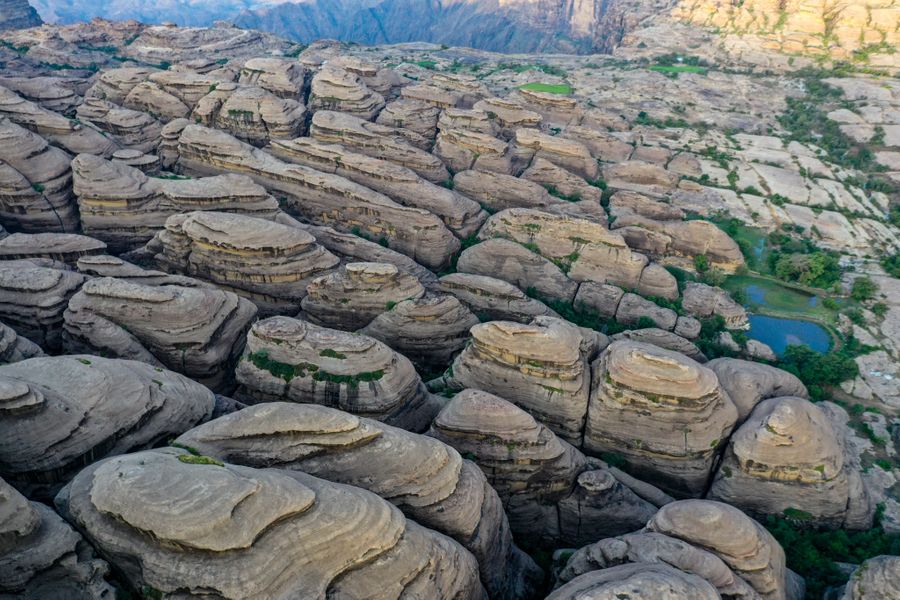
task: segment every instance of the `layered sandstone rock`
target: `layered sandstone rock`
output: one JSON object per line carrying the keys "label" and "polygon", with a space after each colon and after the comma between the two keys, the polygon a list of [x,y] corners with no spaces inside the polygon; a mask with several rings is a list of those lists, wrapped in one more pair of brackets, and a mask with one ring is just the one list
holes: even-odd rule
{"label": "layered sandstone rock", "polygon": [[108,243],[113,250],[120,251],[132,249],[150,240],[157,232],[165,227],[166,219],[175,214],[198,210],[230,212],[271,219],[279,212],[277,201],[260,186],[244,175],[228,174],[197,179],[174,178],[164,179],[149,177],[137,169],[115,161],[108,161],[93,155],[80,155],[72,161],[72,173],[84,232]]}
{"label": "layered sandstone rock", "polygon": [[647,344],[622,340],[612,343],[593,365],[592,386],[583,446],[590,452],[607,452],[621,455],[636,476],[651,480],[665,491],[682,496],[698,496],[705,491],[716,454],[724,444],[737,419],[737,411],[713,372],[684,355]]}
{"label": "layered sandstone rock", "polygon": [[102,254],[106,252],[106,244],[100,241],[84,235],[65,233],[15,233],[0,240],[0,261],[20,259],[50,259],[73,267],[80,257]]}
{"label": "layered sandstone rock", "polygon": [[89,280],[70,301],[65,313],[64,342],[69,352],[87,352],[143,361],[155,366],[163,366],[183,373],[218,391],[228,390],[231,386],[233,365],[243,349],[245,332],[258,311],[252,303],[230,292],[208,288],[169,285],[152,286],[111,278]]}
{"label": "layered sandstone rock", "polygon": [[114,590],[104,579],[110,569],[105,562],[95,558],[93,550],[63,519],[44,504],[29,501],[5,481],[0,480],[0,578],[0,593],[5,597],[27,600],[39,600],[45,598],[71,598],[81,600],[98,600],[114,596]]}
{"label": "layered sandstone rock", "polygon": [[513,533],[533,544],[580,545],[602,536],[628,532],[640,527],[656,510],[655,506],[642,499],[615,478],[609,470],[593,468],[579,451],[560,439],[526,412],[501,398],[480,390],[467,389],[455,396],[436,417],[429,434],[447,443],[478,464],[503,501]]}
{"label": "layered sandstone rock", "polygon": [[714,371],[738,410],[738,417],[740,422],[744,421],[761,401],[771,398],[791,396],[803,398],[807,398],[808,394],[804,385],[795,375],[775,367],[755,362],[732,358],[718,358],[709,362],[706,366]]}
{"label": "layered sandstone rock", "polygon": [[161,140],[162,124],[152,116],[145,112],[124,108],[111,102],[97,98],[86,98],[78,108],[76,114],[80,120],[89,122],[112,137],[120,147],[137,150],[144,153],[154,153]]}
{"label": "layered sandstone rock", "polygon": [[474,104],[473,108],[484,112],[500,129],[500,133],[507,139],[515,136],[515,130],[520,128],[539,127],[542,119],[541,115],[535,111],[529,110],[512,98],[490,97],[478,101]]}
{"label": "layered sandstone rock", "polygon": [[441,111],[437,107],[422,101],[404,98],[400,98],[387,104],[376,120],[378,124],[392,128],[402,128],[413,132],[419,135],[428,142],[433,143],[437,134],[437,124]]}
{"label": "layered sandstone rock", "polygon": [[[563,196],[570,202],[587,201],[599,205],[602,195],[601,189],[587,183],[584,178],[573,173],[541,157],[536,157],[531,164],[522,174],[523,179],[539,184],[556,196]],[[600,222],[606,226],[606,221],[604,217]]]}
{"label": "layered sandstone rock", "polygon": [[359,332],[384,342],[395,350],[409,357],[416,366],[422,369],[445,368],[451,361],[454,355],[464,348],[468,341],[470,328],[479,323],[479,319],[454,295],[433,295],[420,298],[404,300],[379,315]]}
{"label": "layered sandstone rock", "polygon": [[328,480],[367,489],[390,501],[416,522],[454,538],[475,555],[482,573],[482,581],[493,598],[528,598],[540,577],[540,570],[514,545],[498,496],[475,465],[462,459],[452,448],[433,439],[326,407],[283,403],[269,403],[250,407],[195,428],[176,440],[179,444],[234,464],[298,471]]}
{"label": "layered sandstone rock", "polygon": [[[624,339],[653,345],[682,354],[700,363],[707,363],[707,358],[694,343],[672,332],[653,327],[641,329],[629,330],[610,336],[613,341]],[[720,375],[719,379],[725,392],[730,390]],[[710,364],[706,364],[707,368],[712,368]]]}
{"label": "layered sandstone rock", "polygon": [[309,74],[306,68],[294,60],[270,57],[250,58],[244,62],[240,70],[239,83],[247,85],[257,86],[274,94],[280,98],[298,100],[302,100],[303,94]]}
{"label": "layered sandstone rock", "polygon": [[82,99],[78,92],[77,86],[72,86],[70,79],[63,77],[41,76],[18,76],[14,74],[0,77],[0,85],[14,91],[22,97],[36,103],[45,108],[68,116],[74,113]]}
{"label": "layered sandstone rock", "polygon": [[506,399],[521,407],[565,440],[580,445],[587,407],[590,381],[587,361],[581,350],[582,336],[578,328],[566,321],[552,317],[538,317],[529,325],[514,322],[496,321],[474,326],[471,330],[472,342],[455,360],[452,367],[452,380],[459,385],[487,391]]}
{"label": "layered sandstone rock", "polygon": [[108,556],[130,586],[164,596],[198,588],[225,598],[268,597],[320,598],[328,596],[353,598],[371,596],[373,580],[381,583],[378,596],[393,599],[410,596],[444,599],[478,600],[482,593],[475,558],[454,541],[405,519],[399,510],[367,491],[318,479],[300,472],[241,467],[198,456],[179,449],[162,449],[111,458],[86,468],[57,499],[58,506],[101,551]]}
{"label": "layered sandstone rock", "polygon": [[254,324],[248,335],[246,351],[238,366],[236,375],[240,386],[237,397],[253,403],[280,400],[329,406],[414,431],[424,431],[440,407],[440,401],[428,393],[409,360],[379,341],[367,336],[324,328],[313,324],[285,317],[273,317]]}
{"label": "layered sandstone rock", "polygon": [[611,284],[646,295],[674,298],[678,295],[677,285],[673,277],[658,264],[650,262],[645,255],[631,251],[621,236],[587,220],[557,215],[531,209],[509,209],[492,215],[479,233],[479,239],[504,238],[533,245],[541,255],[565,267],[568,277],[575,281],[588,281]]}
{"label": "layered sandstone rock", "polygon": [[314,278],[337,267],[339,259],[316,243],[312,235],[300,229],[242,215],[214,212],[194,212],[174,215],[166,221],[166,227],[147,247],[156,252],[155,261],[163,270],[199,278],[248,298],[257,305],[262,315],[298,312],[308,283]]}
{"label": "layered sandstone rock", "polygon": [[340,144],[354,151],[391,162],[411,169],[425,179],[434,183],[440,183],[449,179],[449,173],[439,158],[412,144],[401,134],[402,130],[368,122],[348,114],[326,110],[320,110],[313,115],[310,131],[310,136],[321,142]]}
{"label": "layered sandstone rock", "polygon": [[723,318],[727,327],[733,329],[745,327],[748,323],[747,311],[731,298],[725,290],[701,283],[691,282],[686,285],[683,292],[682,304],[685,311],[699,318],[707,318],[718,315]]}
{"label": "layered sandstone rock", "polygon": [[588,180],[594,180],[598,178],[600,171],[597,163],[587,148],[579,142],[574,140],[543,133],[536,129],[530,128],[522,128],[516,131],[515,143],[521,150],[526,150],[536,158],[542,158]]}
{"label": "layered sandstone rock", "polygon": [[616,163],[628,160],[632,155],[634,149],[633,145],[606,131],[597,128],[578,125],[568,125],[562,134],[585,145],[593,157],[599,161]]}
{"label": "layered sandstone rock", "polygon": [[28,232],[73,232],[78,230],[78,212],[72,192],[72,176],[69,168],[70,156],[64,151],[51,146],[42,138],[7,119],[0,117],[0,221],[5,226]]}
{"label": "layered sandstone rock", "polygon": [[900,557],[888,555],[883,555],[866,560],[855,570],[846,586],[841,600],[875,600],[879,598],[890,598],[900,596]]}
{"label": "layered sandstone rock", "polygon": [[616,320],[626,325],[636,325],[643,319],[650,319],[655,326],[666,331],[670,331],[675,327],[678,315],[674,310],[661,307],[637,294],[625,293],[618,304],[616,312]]}
{"label": "layered sandstone rock", "polygon": [[311,222],[322,225],[331,225],[384,241],[390,247],[404,253],[425,265],[438,268],[447,263],[451,254],[459,248],[460,243],[437,216],[425,210],[399,205],[385,196],[342,177],[321,172],[304,166],[285,163],[222,132],[190,124],[183,130],[178,143],[179,161],[182,167],[194,172],[207,173],[239,172],[248,174],[257,182],[284,199],[284,208]]}
{"label": "layered sandstone rock", "polygon": [[460,238],[465,238],[474,234],[488,216],[476,202],[456,192],[434,184],[422,178],[412,170],[387,161],[347,150],[339,145],[324,143],[311,138],[299,138],[291,141],[274,141],[268,150],[273,154],[289,162],[308,166],[323,172],[335,174],[382,193],[401,204],[426,210],[440,217],[446,226]]}
{"label": "layered sandstone rock", "polygon": [[772,535],[758,523],[736,508],[720,502],[700,500],[686,500],[669,504],[661,508],[647,524],[646,530],[682,540],[716,555],[738,576],[745,580],[762,598],[777,600],[793,597],[790,593],[789,572],[785,567],[784,551]]}
{"label": "layered sandstone rock", "polygon": [[210,417],[214,404],[213,394],[203,386],[175,373],[143,363],[83,355],[79,356],[40,357],[0,367],[0,429],[3,433],[0,448],[0,471],[5,479],[34,496],[47,498],[85,466],[98,458],[147,447],[181,433]]}
{"label": "layered sandstone rock", "polygon": [[152,269],[146,269],[117,257],[109,255],[94,255],[80,258],[75,265],[79,272],[89,276],[98,278],[110,277],[150,286],[171,285],[177,285],[187,287],[214,287],[209,283],[190,277],[175,275]]}
{"label": "layered sandstone rock", "polygon": [[582,115],[582,110],[575,99],[567,96],[520,88],[507,97],[515,101],[525,108],[541,115],[543,125],[558,125],[562,126],[578,119]]}
{"label": "layered sandstone rock", "polygon": [[439,288],[442,292],[451,294],[468,306],[470,310],[482,320],[502,320],[528,323],[536,316],[557,316],[555,312],[538,300],[529,297],[519,288],[505,281],[491,277],[466,273],[454,273],[440,277]]}
{"label": "layered sandstone rock", "polygon": [[721,597],[712,585],[700,577],[663,564],[625,564],[590,572],[575,578],[549,595],[546,600],[579,600],[583,598],[594,600],[614,600],[634,594],[636,598],[644,598],[658,600],[716,600]]}
{"label": "layered sandstone rock", "polygon": [[792,511],[800,511],[805,519],[832,526],[844,526],[849,515],[860,512],[858,505],[862,504],[862,513],[868,513],[868,496],[862,491],[859,476],[845,455],[845,443],[825,413],[814,404],[802,398],[784,397],[765,400],[758,404],[744,424],[733,433],[708,497],[730,503],[752,514],[763,515],[793,515]]}
{"label": "layered sandstone rock", "polygon": [[0,261],[0,319],[19,334],[50,351],[58,350],[60,345],[60,337],[63,324],[63,314],[71,297],[77,292],[86,279],[83,275],[73,272],[38,266],[28,261]]}
{"label": "layered sandstone rock", "polygon": [[274,139],[291,139],[301,134],[305,125],[306,107],[300,102],[293,99],[284,99],[262,88],[254,86],[244,86],[229,82],[211,85],[209,93],[200,100],[193,109],[192,114],[195,122],[230,132],[236,137],[254,145],[261,146]]}
{"label": "layered sandstone rock", "polygon": [[351,331],[363,328],[379,315],[406,300],[421,298],[425,293],[425,289],[417,278],[390,263],[348,263],[332,273],[315,278],[307,287],[308,295],[302,300],[303,317],[318,325]]}
{"label": "layered sandstone rock", "polygon": [[325,66],[312,78],[309,105],[311,111],[337,111],[356,116],[371,122],[385,106],[385,101],[382,95],[371,90],[357,74],[337,67]]}
{"label": "layered sandstone rock", "polygon": [[612,189],[630,191],[651,196],[661,196],[671,193],[676,189],[680,176],[658,165],[638,160],[631,160],[605,166],[602,170],[602,177]]}
{"label": "layered sandstone rock", "polygon": [[31,358],[45,355],[38,345],[24,337],[16,333],[14,329],[0,322],[0,364],[5,364],[17,362]]}
{"label": "layered sandstone rock", "polygon": [[509,174],[512,170],[512,166],[506,143],[496,138],[492,133],[459,127],[451,127],[449,123],[442,126],[439,124],[440,129],[433,152],[451,169],[455,172],[467,170],[473,170],[495,172],[502,174]]}
{"label": "layered sandstone rock", "polygon": [[479,171],[467,170],[456,173],[453,179],[454,189],[494,212],[511,208],[534,208],[539,209],[560,203],[560,200],[550,195],[542,185],[506,174]]}

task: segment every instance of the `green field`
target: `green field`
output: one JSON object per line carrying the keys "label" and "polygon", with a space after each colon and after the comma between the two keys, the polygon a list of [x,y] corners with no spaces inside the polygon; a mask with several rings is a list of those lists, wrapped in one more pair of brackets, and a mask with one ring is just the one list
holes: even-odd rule
{"label": "green field", "polygon": [[570,86],[566,84],[529,83],[518,87],[524,90],[555,94],[566,95],[571,95],[575,90]]}
{"label": "green field", "polygon": [[[769,278],[750,275],[736,275],[727,278],[722,287],[732,293],[739,290],[743,291],[747,297],[747,304],[752,312],[790,318],[795,317],[817,320],[826,323],[833,323],[836,319],[836,311],[825,307],[823,301],[825,294],[814,295],[782,284]],[[841,301],[837,299],[840,307]]]}
{"label": "green field", "polygon": [[689,73],[706,74],[708,70],[706,67],[695,66],[693,65],[674,65],[670,66],[657,65],[649,67],[649,70],[665,73],[672,73],[676,74],[681,73]]}

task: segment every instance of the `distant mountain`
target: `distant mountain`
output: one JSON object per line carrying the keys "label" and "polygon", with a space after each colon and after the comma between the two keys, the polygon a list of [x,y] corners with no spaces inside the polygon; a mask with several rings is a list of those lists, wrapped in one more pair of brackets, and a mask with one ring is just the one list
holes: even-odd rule
{"label": "distant mountain", "polygon": [[272,32],[302,43],[325,38],[368,44],[420,41],[506,52],[577,52],[610,51],[626,33],[648,16],[668,10],[673,0],[32,0],[45,22],[64,23],[88,20],[96,16],[117,20],[134,19],[148,23],[173,22],[183,26],[207,26],[218,20],[231,21],[242,27]]}
{"label": "distant mountain", "polygon": [[0,30],[9,29],[17,29],[38,26],[42,24],[41,19],[33,7],[29,5],[28,0],[0,0]]}

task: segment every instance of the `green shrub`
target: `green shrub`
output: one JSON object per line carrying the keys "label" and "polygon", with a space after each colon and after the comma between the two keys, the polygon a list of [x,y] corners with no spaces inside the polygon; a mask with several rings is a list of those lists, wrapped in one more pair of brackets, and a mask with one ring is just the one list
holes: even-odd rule
{"label": "green shrub", "polygon": [[869,276],[862,276],[864,277],[859,277],[854,280],[851,291],[851,297],[855,300],[860,302],[872,299],[878,290],[878,286]]}

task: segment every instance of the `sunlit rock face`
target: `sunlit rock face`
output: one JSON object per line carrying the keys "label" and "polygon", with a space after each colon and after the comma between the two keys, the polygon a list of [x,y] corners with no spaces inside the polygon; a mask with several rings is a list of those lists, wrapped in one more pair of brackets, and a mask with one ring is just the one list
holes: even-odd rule
{"label": "sunlit rock face", "polygon": [[653,481],[663,489],[677,495],[698,497],[705,491],[716,455],[727,439],[737,419],[737,411],[714,372],[684,355],[647,344],[622,340],[611,344],[593,365],[592,386],[583,447],[594,453],[608,452],[622,455],[635,474]]}
{"label": "sunlit rock face", "polygon": [[363,489],[329,482],[295,471],[250,468],[228,464],[173,448],[148,451],[104,460],[85,469],[57,499],[58,506],[112,562],[131,586],[164,594],[199,587],[225,597],[324,597],[328,595],[363,598],[375,580],[393,588],[387,597],[398,598],[406,594],[439,599],[479,600],[483,594],[474,557],[455,541],[406,519],[397,508]]}

